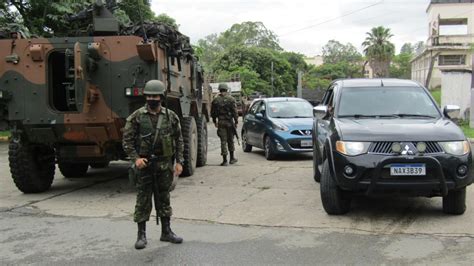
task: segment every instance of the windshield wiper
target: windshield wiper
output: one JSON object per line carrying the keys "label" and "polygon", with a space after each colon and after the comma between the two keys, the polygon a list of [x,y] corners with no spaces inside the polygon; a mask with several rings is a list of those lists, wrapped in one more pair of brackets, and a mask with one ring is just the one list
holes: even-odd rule
{"label": "windshield wiper", "polygon": [[366,115],[358,114],[355,114],[351,115],[339,115],[338,118],[345,118],[352,117],[357,119],[360,118],[375,118],[378,116],[374,115]]}
{"label": "windshield wiper", "polygon": [[428,118],[437,118],[434,116],[429,115],[415,114],[405,114],[401,113],[403,114],[394,114],[394,116],[403,117],[413,117]]}
{"label": "windshield wiper", "polygon": [[310,118],[313,116],[301,116],[295,115],[297,116],[286,117],[289,118]]}

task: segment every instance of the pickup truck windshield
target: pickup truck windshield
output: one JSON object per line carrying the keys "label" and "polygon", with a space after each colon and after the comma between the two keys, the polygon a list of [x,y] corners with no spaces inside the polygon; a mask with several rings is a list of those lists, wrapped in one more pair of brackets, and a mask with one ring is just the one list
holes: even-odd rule
{"label": "pickup truck windshield", "polygon": [[392,118],[415,118],[413,119],[439,118],[440,114],[434,103],[424,89],[417,87],[379,87],[361,88],[343,88],[340,99],[337,113],[337,117],[346,117],[365,118],[369,117]]}

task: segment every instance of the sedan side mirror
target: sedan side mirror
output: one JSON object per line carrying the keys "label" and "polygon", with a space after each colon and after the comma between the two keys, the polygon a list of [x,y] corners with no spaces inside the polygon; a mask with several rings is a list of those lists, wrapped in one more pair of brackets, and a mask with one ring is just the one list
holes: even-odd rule
{"label": "sedan side mirror", "polygon": [[443,110],[443,114],[449,118],[457,118],[459,116],[460,112],[460,107],[456,105],[446,105]]}
{"label": "sedan side mirror", "polygon": [[320,119],[324,119],[328,114],[328,106],[322,105],[320,105],[313,108],[313,116],[316,118]]}

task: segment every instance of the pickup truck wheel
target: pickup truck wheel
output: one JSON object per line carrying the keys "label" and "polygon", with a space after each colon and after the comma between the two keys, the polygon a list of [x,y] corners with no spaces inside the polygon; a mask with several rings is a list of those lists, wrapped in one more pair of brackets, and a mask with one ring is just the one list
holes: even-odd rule
{"label": "pickup truck wheel", "polygon": [[350,211],[351,202],[351,198],[339,188],[331,175],[327,158],[323,164],[322,172],[321,174],[320,193],[323,206],[326,212],[330,215],[340,215],[345,214]]}
{"label": "pickup truck wheel", "polygon": [[460,215],[464,213],[466,209],[466,187],[463,188],[458,190],[452,190],[448,192],[448,195],[443,197],[443,212],[447,214],[449,214]]}
{"label": "pickup truck wheel", "polygon": [[317,153],[315,148],[313,146],[313,177],[315,181],[315,182],[319,183],[321,180],[321,172],[319,171],[319,167],[317,157]]}

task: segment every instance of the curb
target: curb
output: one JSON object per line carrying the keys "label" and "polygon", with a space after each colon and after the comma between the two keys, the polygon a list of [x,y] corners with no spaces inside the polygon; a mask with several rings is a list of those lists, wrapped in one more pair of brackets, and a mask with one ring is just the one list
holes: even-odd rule
{"label": "curb", "polygon": [[0,136],[0,142],[8,142],[9,141],[9,137],[7,136]]}

